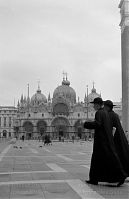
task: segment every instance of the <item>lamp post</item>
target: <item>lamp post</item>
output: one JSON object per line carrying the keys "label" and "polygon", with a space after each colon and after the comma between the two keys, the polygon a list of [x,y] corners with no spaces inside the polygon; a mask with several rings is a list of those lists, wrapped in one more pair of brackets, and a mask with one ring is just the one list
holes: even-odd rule
{"label": "lamp post", "polygon": [[29,116],[29,83],[27,85],[28,87],[28,91],[27,102],[28,114],[28,118]]}
{"label": "lamp post", "polygon": [[87,121],[88,119],[88,84],[87,86]]}

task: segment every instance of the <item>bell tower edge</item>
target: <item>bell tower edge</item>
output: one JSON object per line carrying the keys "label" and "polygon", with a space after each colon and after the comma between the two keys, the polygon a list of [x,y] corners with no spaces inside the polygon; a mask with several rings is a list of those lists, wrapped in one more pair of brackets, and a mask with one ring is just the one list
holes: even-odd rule
{"label": "bell tower edge", "polygon": [[121,56],[122,74],[122,125],[124,129],[124,131],[128,131],[129,133],[129,0],[121,0],[120,4],[119,5],[121,17],[121,23],[120,21],[121,31]]}

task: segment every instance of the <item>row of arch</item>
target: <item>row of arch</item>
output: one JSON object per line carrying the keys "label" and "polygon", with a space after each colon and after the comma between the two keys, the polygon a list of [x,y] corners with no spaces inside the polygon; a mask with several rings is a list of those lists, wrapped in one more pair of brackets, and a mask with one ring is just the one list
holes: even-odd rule
{"label": "row of arch", "polygon": [[[69,121],[65,118],[61,117],[58,117],[56,118],[52,121],[51,126],[52,127],[54,128],[54,131],[62,132],[66,132],[68,131],[68,127],[70,127],[70,125]],[[36,126],[37,128],[38,133],[43,134],[45,133],[47,129],[47,125],[46,121],[42,120],[41,120],[39,121],[38,121]],[[25,121],[23,124],[23,128],[25,132],[29,133],[33,132],[34,128],[34,126],[32,122],[30,121]],[[82,126],[80,123],[80,120],[77,120],[73,126],[75,127],[75,131],[78,131],[80,129],[81,132]]]}

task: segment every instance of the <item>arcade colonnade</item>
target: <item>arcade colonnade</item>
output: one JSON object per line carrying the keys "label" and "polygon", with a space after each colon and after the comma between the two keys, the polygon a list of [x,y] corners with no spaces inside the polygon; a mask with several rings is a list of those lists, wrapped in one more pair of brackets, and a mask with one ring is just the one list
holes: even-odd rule
{"label": "arcade colonnade", "polygon": [[55,117],[51,122],[50,120],[48,124],[48,121],[42,120],[25,120],[21,121],[21,124],[17,130],[17,135],[18,137],[22,137],[23,134],[26,139],[37,139],[37,138],[42,136],[48,133],[52,136],[51,137],[55,139],[59,137],[60,136],[66,138],[66,139],[71,138],[74,132],[75,136],[82,138],[80,137],[84,137],[85,131],[83,128],[82,123],[81,125],[80,120],[74,121],[76,122],[72,125],[67,118],[63,117]]}

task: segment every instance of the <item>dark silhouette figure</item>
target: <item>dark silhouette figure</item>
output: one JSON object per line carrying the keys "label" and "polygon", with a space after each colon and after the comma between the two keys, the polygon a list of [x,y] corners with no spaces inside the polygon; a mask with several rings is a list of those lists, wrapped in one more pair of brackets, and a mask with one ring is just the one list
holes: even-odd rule
{"label": "dark silhouette figure", "polygon": [[115,127],[114,141],[117,153],[124,169],[128,175],[129,177],[129,147],[128,142],[123,129],[119,118],[118,114],[113,111],[113,106],[115,106],[112,101],[108,100],[107,99],[104,103],[104,108],[108,111],[111,122],[112,123],[112,127]]}
{"label": "dark silhouette figure", "polygon": [[98,97],[99,98],[95,98],[93,102],[90,102],[94,104],[94,108],[96,111],[95,116],[95,120],[92,122],[85,122],[84,124],[84,128],[91,129],[95,129],[94,137],[93,150],[91,161],[90,171],[89,176],[89,181],[86,181],[87,183],[96,185],[99,183],[97,182],[102,182],[117,183],[117,187],[123,184],[127,175],[124,170],[121,163],[119,158],[116,152],[116,148],[115,148],[113,136],[112,131],[112,127],[109,116],[108,112],[103,108],[103,101],[102,99]]}
{"label": "dark silhouette figure", "polygon": [[23,134],[22,136],[22,140],[23,142],[25,138]]}
{"label": "dark silhouette figure", "polygon": [[46,134],[44,138],[44,145],[47,144],[45,145],[51,144],[52,146],[52,140],[51,142],[50,135],[48,134]]}

